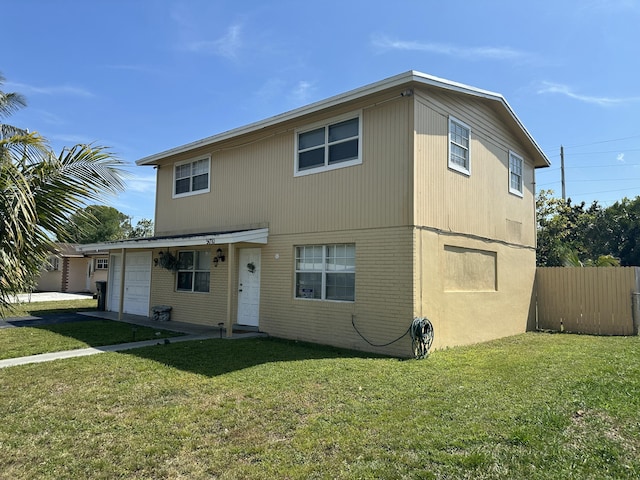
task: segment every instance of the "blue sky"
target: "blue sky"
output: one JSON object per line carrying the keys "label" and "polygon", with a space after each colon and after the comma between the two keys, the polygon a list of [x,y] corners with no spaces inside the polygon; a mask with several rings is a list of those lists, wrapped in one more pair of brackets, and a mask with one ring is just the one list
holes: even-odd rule
{"label": "blue sky", "polygon": [[10,123],[44,134],[57,152],[64,146],[93,142],[110,147],[134,172],[126,193],[108,203],[136,220],[154,217],[155,170],[133,165],[142,157],[241,126],[410,70],[415,70],[502,94],[552,161],[552,168],[537,170],[538,189],[553,189],[560,196],[560,145],[565,145],[566,193],[576,202],[597,200],[605,207],[622,198],[640,196],[640,0],[564,0],[525,2],[512,0],[406,1],[244,1],[2,0],[0,72],[5,76],[4,92],[18,91],[26,96],[30,106],[11,117]]}

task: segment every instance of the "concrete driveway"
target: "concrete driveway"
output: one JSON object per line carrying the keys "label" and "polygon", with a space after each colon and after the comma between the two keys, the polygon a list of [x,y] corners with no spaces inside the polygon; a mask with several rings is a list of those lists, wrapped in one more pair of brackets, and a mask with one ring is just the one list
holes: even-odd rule
{"label": "concrete driveway", "polygon": [[91,293],[73,293],[51,292],[35,292],[33,293],[27,293],[18,295],[13,299],[12,303],[26,303],[50,301],[75,300],[88,299],[94,298]]}

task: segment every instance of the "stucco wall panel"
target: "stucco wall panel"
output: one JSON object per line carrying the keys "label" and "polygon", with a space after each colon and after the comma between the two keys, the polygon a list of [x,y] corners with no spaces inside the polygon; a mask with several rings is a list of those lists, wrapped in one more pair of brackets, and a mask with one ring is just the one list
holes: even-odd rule
{"label": "stucco wall panel", "polygon": [[[422,229],[416,231],[416,240],[419,253],[416,257],[416,283],[420,290],[418,296],[422,311],[433,322],[435,333],[434,349],[458,345],[471,344],[525,332],[533,319],[533,282],[535,275],[535,250],[513,246],[498,242],[478,240],[461,235],[442,234]],[[484,291],[447,290],[446,271],[449,267],[446,262],[446,250],[451,245],[463,250],[474,250],[486,252],[495,252],[496,264],[496,289]]]}

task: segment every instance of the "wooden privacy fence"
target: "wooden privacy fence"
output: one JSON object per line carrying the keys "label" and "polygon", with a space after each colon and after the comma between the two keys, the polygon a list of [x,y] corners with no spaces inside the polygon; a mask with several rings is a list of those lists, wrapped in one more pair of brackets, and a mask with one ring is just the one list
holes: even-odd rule
{"label": "wooden privacy fence", "polygon": [[601,335],[637,335],[640,312],[640,267],[539,267],[536,272],[537,312],[537,329]]}

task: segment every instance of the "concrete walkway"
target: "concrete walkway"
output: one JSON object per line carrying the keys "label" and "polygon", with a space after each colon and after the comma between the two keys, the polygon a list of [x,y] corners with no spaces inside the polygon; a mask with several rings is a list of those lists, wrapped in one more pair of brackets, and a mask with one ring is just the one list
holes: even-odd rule
{"label": "concrete walkway", "polygon": [[[118,313],[101,311],[76,312],[85,316],[125,322],[131,324],[183,333],[186,335],[167,339],[158,339],[120,344],[71,350],[0,360],[0,369],[20,365],[46,362],[61,359],[72,358],[97,354],[107,352],[116,352],[169,343],[203,340],[216,338],[231,339],[258,337],[266,337],[267,335],[249,327],[235,326],[231,337],[226,337],[225,330],[217,326],[205,326],[172,321],[164,322],[154,321],[147,317],[135,315],[124,314],[118,319]],[[76,298],[82,298],[82,295],[64,294],[53,292],[31,294],[31,301],[46,301],[67,299],[67,295],[72,295]]]}
{"label": "concrete walkway", "polygon": [[0,369],[20,365],[47,362],[55,360],[87,356],[102,353],[124,351],[138,348],[164,344],[217,338],[217,334],[204,334],[200,335],[187,335],[179,337],[173,337],[169,339],[158,339],[120,344],[71,350],[41,354],[15,358],[0,360]]}

